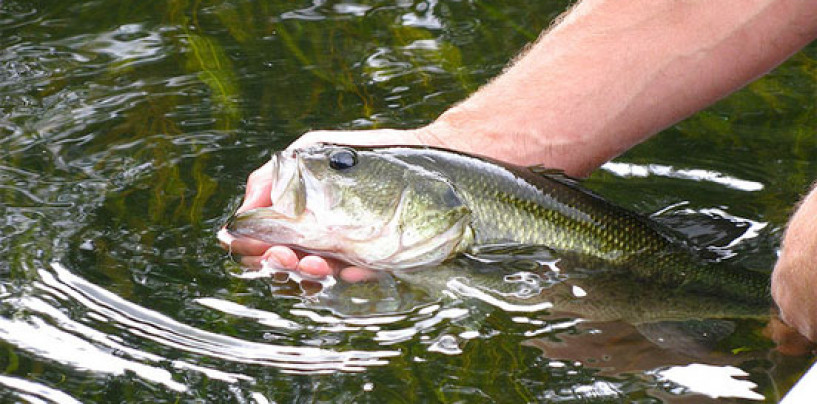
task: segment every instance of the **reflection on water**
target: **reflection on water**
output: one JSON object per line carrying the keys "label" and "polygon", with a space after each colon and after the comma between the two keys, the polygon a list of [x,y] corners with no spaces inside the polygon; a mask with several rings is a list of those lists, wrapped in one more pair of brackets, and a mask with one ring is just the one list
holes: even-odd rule
{"label": "reflection on water", "polygon": [[80,403],[71,396],[56,389],[53,389],[46,386],[23,379],[0,375],[0,384],[6,389],[10,391],[14,391],[18,399],[29,402],[51,402],[71,404]]}
{"label": "reflection on water", "polygon": [[[60,264],[53,263],[50,270],[39,270],[40,280],[32,283],[33,289],[16,297],[10,296],[4,299],[5,310],[13,311],[14,317],[0,319],[0,339],[36,356],[80,371],[98,374],[123,375],[128,371],[149,382],[160,384],[173,391],[186,392],[187,386],[174,380],[176,370],[199,372],[211,379],[232,383],[256,381],[252,376],[228,372],[180,359],[172,359],[180,353],[195,354],[198,358],[215,358],[227,361],[279,368],[285,371],[303,373],[322,373],[338,371],[362,371],[371,366],[381,366],[387,363],[387,358],[397,355],[397,351],[379,350],[370,352],[349,350],[337,351],[308,346],[292,346],[253,342],[201,330],[178,322],[164,315],[129,302],[74,275]],[[128,342],[141,339],[177,352],[169,356],[132,348]],[[282,321],[268,322],[264,325],[286,330],[301,329],[296,323]],[[81,311],[81,316],[73,318],[60,310],[65,308]],[[275,317],[275,313],[267,313],[267,317]]]}
{"label": "reflection on water", "polygon": [[646,177],[650,175],[660,176],[687,180],[712,182],[726,187],[742,191],[759,191],[763,189],[763,184],[755,181],[744,180],[727,176],[717,172],[699,169],[687,170],[677,170],[670,166],[651,164],[645,167],[633,164],[614,162],[608,162],[602,166],[602,169],[623,177]]}
{"label": "reflection on water", "polygon": [[[524,43],[534,39],[570,2],[277,2],[168,0],[140,2],[0,2],[0,324],[0,398],[4,401],[55,402],[264,402],[571,401],[593,399],[653,401],[715,397],[778,400],[813,358],[808,355],[784,357],[763,334],[769,314],[708,300],[665,299],[641,286],[603,287],[569,270],[567,264],[541,251],[489,249],[454,271],[386,277],[370,284],[319,284],[270,272],[245,272],[217,244],[214,234],[239,201],[246,175],[302,132],[315,128],[411,127],[427,122],[497,73]],[[770,76],[636,148],[589,178],[588,186],[617,203],[648,214],[689,237],[711,259],[769,271],[790,206],[814,178],[816,50],[812,45]],[[718,391],[700,383],[718,378]],[[671,314],[670,307],[683,308],[685,315]]]}
{"label": "reflection on water", "polygon": [[764,400],[763,396],[755,392],[756,384],[746,380],[739,380],[734,378],[749,376],[741,369],[729,366],[721,367],[698,364],[693,364],[686,366],[676,366],[655,372],[659,380],[672,382],[682,389],[701,394],[714,398],[743,398],[753,400]]}
{"label": "reflection on water", "polygon": [[382,358],[397,354],[389,351],[367,353],[353,351],[335,352],[309,347],[292,347],[253,343],[203,331],[177,322],[165,316],[131,304],[106,291],[73,276],[63,268],[55,264],[56,279],[50,281],[46,275],[42,277],[44,283],[82,303],[84,307],[103,319],[139,336],[162,344],[189,352],[197,353],[233,361],[278,367],[293,371],[318,372],[336,370],[357,371],[371,365],[381,365],[385,363]]}

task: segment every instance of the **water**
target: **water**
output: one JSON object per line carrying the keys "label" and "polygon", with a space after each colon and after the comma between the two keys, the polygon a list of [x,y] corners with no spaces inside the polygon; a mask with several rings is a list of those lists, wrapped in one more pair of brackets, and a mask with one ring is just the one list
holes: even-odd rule
{"label": "water", "polygon": [[[626,322],[590,323],[540,310],[505,305],[453,285],[444,299],[388,279],[371,286],[370,299],[337,299],[281,278],[249,276],[219,248],[213,235],[239,201],[246,175],[278,149],[311,128],[411,127],[425,123],[499,72],[510,57],[568,6],[568,2],[223,2],[171,0],[163,2],[28,2],[0,1],[0,209],[3,219],[0,240],[0,395],[5,401],[102,402],[124,401],[289,402],[544,401],[594,399],[653,401],[707,398],[693,392],[777,401],[814,358],[781,355],[762,333],[765,320],[735,320],[734,333],[716,346],[701,351],[655,344]],[[769,272],[791,207],[815,176],[817,47],[813,44],[771,75],[629,152],[588,179],[588,186],[619,204],[650,214],[683,232],[717,258]],[[519,269],[529,277],[534,268],[523,258]]]}

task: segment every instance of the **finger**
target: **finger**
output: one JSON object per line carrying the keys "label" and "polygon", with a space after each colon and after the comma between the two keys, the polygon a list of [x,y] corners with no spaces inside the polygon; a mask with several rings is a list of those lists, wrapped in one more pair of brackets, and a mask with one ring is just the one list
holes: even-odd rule
{"label": "finger", "polygon": [[259,207],[264,207],[272,205],[271,196],[271,192],[273,180],[272,162],[270,161],[252,172],[248,178],[245,193],[245,197],[242,204],[239,208],[236,213],[240,213],[244,211]]}
{"label": "finger", "polygon": [[290,270],[296,270],[299,260],[297,254],[290,248],[283,246],[272,246],[259,255],[249,255],[240,257],[240,263],[245,266],[255,270],[261,269],[265,265],[275,269]]}
{"label": "finger", "polygon": [[244,237],[239,238],[234,238],[232,242],[228,243],[222,242],[222,246],[232,254],[247,256],[260,256],[271,247],[271,244],[255,239]]}
{"label": "finger", "polygon": [[340,275],[341,279],[347,282],[352,283],[375,280],[379,275],[376,271],[358,267],[351,266],[341,270]]}
{"label": "finger", "polygon": [[339,263],[331,264],[330,261],[322,257],[311,255],[309,255],[304,257],[298,262],[297,271],[316,277],[325,277],[334,274],[339,269],[340,265]]}
{"label": "finger", "polygon": [[254,271],[260,270],[263,266],[262,261],[263,257],[259,255],[254,256],[242,256],[239,261],[242,266]]}
{"label": "finger", "polygon": [[266,250],[261,258],[266,264],[276,269],[295,270],[298,266],[299,262],[299,258],[293,250],[287,247],[278,245],[280,246],[273,246]]}
{"label": "finger", "polygon": [[241,264],[254,269],[259,269],[265,264],[275,269],[296,270],[299,260],[297,254],[290,248],[283,246],[272,246],[267,249],[261,254],[248,255],[242,256],[240,260]]}

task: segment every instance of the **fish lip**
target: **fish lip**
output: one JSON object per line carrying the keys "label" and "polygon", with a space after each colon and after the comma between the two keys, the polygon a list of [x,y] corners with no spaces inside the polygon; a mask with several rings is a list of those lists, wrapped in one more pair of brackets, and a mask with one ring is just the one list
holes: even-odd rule
{"label": "fish lip", "polygon": [[286,216],[277,211],[262,207],[248,210],[237,214],[230,218],[226,227],[230,231],[234,230],[234,225],[249,220],[254,220],[275,219],[286,218]]}
{"label": "fish lip", "polygon": [[[275,241],[265,238],[259,231],[263,232],[266,223],[273,222],[277,222],[281,224],[290,223],[297,223],[305,218],[294,219],[269,207],[260,207],[245,211],[233,216],[224,228],[229,235],[236,239],[245,238],[260,241],[267,243],[284,244],[288,244],[293,241],[288,242],[281,239]],[[281,233],[291,232],[291,228],[284,226],[277,232],[279,237]]]}
{"label": "fish lip", "polygon": [[[306,200],[306,195],[303,183],[303,162],[301,157],[297,150],[288,151],[284,150],[275,153],[271,158],[271,172],[272,183],[270,191],[270,197],[271,209],[276,211],[283,216],[294,219],[303,213],[304,207]],[[293,186],[297,188],[293,191]]]}
{"label": "fish lip", "polygon": [[223,229],[230,235],[234,237],[242,237],[255,238],[244,234],[243,227],[240,227],[241,223],[251,220],[258,217],[257,211],[257,207],[256,209],[252,209],[242,212],[238,213],[234,213],[228,220]]}
{"label": "fish lip", "polygon": [[273,183],[270,191],[271,203],[274,203],[277,198],[278,200],[283,192],[280,185],[282,181],[280,177],[281,165],[281,159],[284,158],[282,151],[277,151],[271,158],[271,176]]}

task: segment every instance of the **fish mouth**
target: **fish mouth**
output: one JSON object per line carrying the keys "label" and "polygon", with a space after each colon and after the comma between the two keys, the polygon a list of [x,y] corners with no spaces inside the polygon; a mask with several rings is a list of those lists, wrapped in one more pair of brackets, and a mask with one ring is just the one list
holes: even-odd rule
{"label": "fish mouth", "polygon": [[314,218],[308,213],[295,218],[287,216],[269,207],[261,207],[246,211],[232,217],[225,227],[226,232],[231,241],[247,242],[251,243],[255,241],[273,245],[278,244],[282,245],[295,246],[301,245],[304,241],[313,237],[314,227]]}
{"label": "fish mouth", "polygon": [[225,227],[228,231],[234,235],[244,236],[248,236],[247,230],[253,227],[253,224],[267,222],[289,222],[294,219],[274,210],[269,207],[264,208],[257,208],[249,210],[233,216],[230,219]]}
{"label": "fish mouth", "polygon": [[278,151],[271,157],[272,183],[270,194],[271,208],[274,211],[287,218],[294,219],[303,214],[306,207],[306,188],[304,184],[304,179],[301,173],[303,169],[303,163],[298,153],[294,151]]}
{"label": "fish mouth", "polygon": [[297,153],[292,151],[278,151],[271,158],[269,166],[270,173],[267,177],[272,182],[269,189],[270,205],[256,208],[233,214],[228,220],[224,228],[234,239],[245,238],[260,240],[264,239],[261,227],[269,223],[286,223],[299,222],[306,214],[306,188],[301,174],[302,166],[301,160]]}

